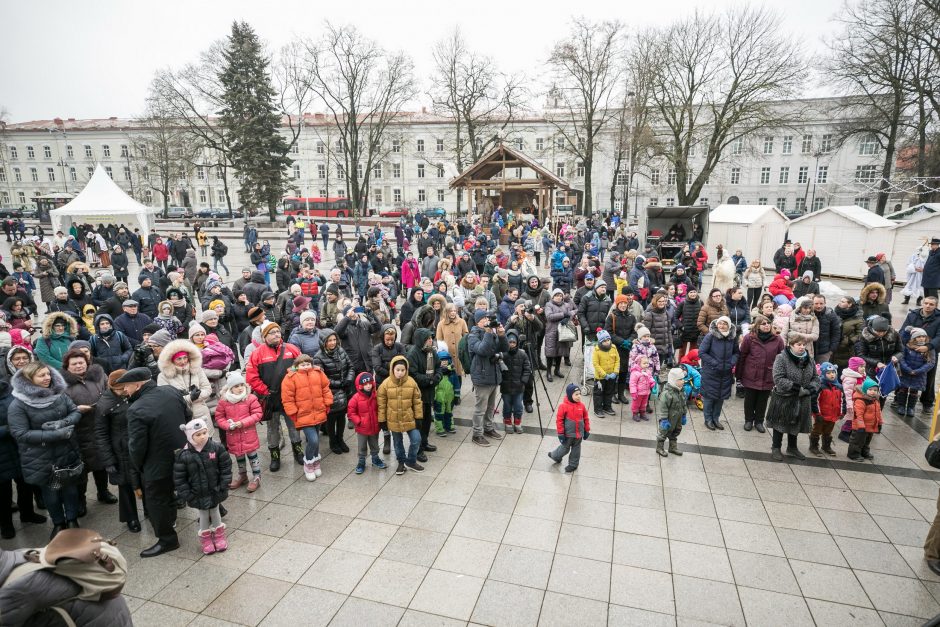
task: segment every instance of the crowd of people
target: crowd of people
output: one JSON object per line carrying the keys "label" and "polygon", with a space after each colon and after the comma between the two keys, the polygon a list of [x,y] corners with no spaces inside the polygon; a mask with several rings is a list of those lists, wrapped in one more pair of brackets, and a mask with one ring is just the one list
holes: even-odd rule
{"label": "crowd of people", "polygon": [[[257,491],[264,472],[280,472],[284,451],[312,482],[321,475],[324,448],[335,454],[328,463],[344,464],[349,429],[356,433],[355,473],[385,469],[394,454],[394,473],[422,472],[437,438],[455,434],[454,411],[472,386],[472,443],[482,446],[520,432],[538,403],[538,379],[567,382],[555,421],[561,446],[549,455],[572,473],[579,467],[581,442],[590,437],[590,414],[584,402],[581,370],[572,367],[572,346],[580,343],[592,381],[593,414],[606,418],[629,404],[634,422],[656,419],[658,454],[681,455],[678,439],[697,405],[709,430],[725,430],[723,403],[734,394],[744,399],[744,431],[771,432],[772,458],[804,458],[797,435],[808,434],[811,454],[835,456],[835,438],[846,439],[848,459],[873,459],[871,439],[880,429],[887,393],[894,392],[890,409],[902,417],[932,406],[940,323],[936,292],[940,284],[940,240],[933,240],[918,267],[918,286],[903,293],[917,305],[894,327],[887,303],[893,288],[894,268],[869,273],[861,292],[830,302],[820,289],[821,259],[787,241],[769,263],[716,248],[709,289],[702,289],[710,255],[695,238],[679,248],[675,259],[663,260],[622,222],[585,220],[552,225],[520,221],[499,207],[492,222],[402,221],[391,230],[298,222],[290,225],[286,248],[277,251],[248,224],[243,239],[250,262],[230,284],[225,243],[203,232],[142,235],[125,227],[82,227],[29,243],[0,284],[0,444],[7,452],[0,508],[0,533],[13,538],[12,481],[22,522],[44,523],[36,507],[46,508],[55,533],[78,525],[86,510],[90,474],[98,502],[114,505],[130,532],[140,531],[139,497],[159,541],[141,553],[146,558],[179,547],[174,525],[178,505],[196,508],[204,553],[227,549],[224,502],[231,490]],[[130,290],[127,250],[137,257],[136,290]],[[891,391],[884,384],[887,369],[897,374]],[[258,453],[268,448],[267,469]],[[110,267],[94,272],[92,262]]]}

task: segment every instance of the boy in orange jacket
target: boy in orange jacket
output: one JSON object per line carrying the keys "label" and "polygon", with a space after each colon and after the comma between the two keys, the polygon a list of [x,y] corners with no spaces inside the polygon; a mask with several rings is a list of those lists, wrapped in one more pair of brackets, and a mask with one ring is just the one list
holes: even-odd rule
{"label": "boy in orange jacket", "polygon": [[853,396],[854,417],[848,452],[848,458],[854,461],[865,459],[874,459],[869,447],[874,434],[879,432],[883,423],[880,402],[880,388],[877,382],[871,379],[866,379],[860,390],[856,389]]}
{"label": "boy in orange jacket", "polygon": [[560,444],[554,451],[547,453],[554,463],[560,463],[564,457],[570,453],[568,464],[565,468],[565,472],[570,473],[577,471],[580,458],[582,440],[588,440],[590,433],[590,422],[588,412],[581,400],[581,392],[579,386],[573,383],[566,386],[566,397],[558,407],[556,426]]}
{"label": "boy in orange jacket", "polygon": [[379,456],[378,437],[379,429],[377,398],[374,387],[374,380],[371,373],[363,372],[358,375],[355,382],[357,391],[351,398],[347,407],[348,411],[348,417],[355,427],[358,445],[358,463],[355,470],[356,474],[363,474],[365,467],[365,457],[367,452],[371,453],[372,465],[380,469],[384,469],[388,467]]}

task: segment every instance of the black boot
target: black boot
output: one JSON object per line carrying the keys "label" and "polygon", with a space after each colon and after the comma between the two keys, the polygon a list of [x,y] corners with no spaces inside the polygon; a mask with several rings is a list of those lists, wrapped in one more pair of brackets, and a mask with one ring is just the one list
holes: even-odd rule
{"label": "black boot", "polygon": [[302,465],[304,462],[304,455],[303,446],[301,442],[292,443],[292,450],[295,461],[297,464]]}
{"label": "black boot", "polygon": [[902,303],[903,304],[909,304],[910,300],[910,296],[908,295],[906,295],[903,300]]}
{"label": "black boot", "polygon": [[270,454],[271,458],[269,469],[271,472],[275,472],[279,471],[281,466],[280,457],[280,451],[278,447],[273,448],[269,447]]}
{"label": "black boot", "polygon": [[383,455],[390,455],[391,437],[390,433],[385,433],[383,437]]}
{"label": "black boot", "polygon": [[627,384],[623,383],[618,384],[618,390],[617,395],[621,403],[626,405],[630,403],[630,399],[627,393]]}

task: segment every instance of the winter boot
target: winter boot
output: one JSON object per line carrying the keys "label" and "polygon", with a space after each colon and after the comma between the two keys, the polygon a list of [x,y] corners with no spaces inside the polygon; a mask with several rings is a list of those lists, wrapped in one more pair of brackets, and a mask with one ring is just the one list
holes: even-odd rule
{"label": "winter boot", "polygon": [[554,372],[554,376],[558,378],[563,378],[563,376],[561,372],[560,371],[560,364],[556,362],[556,366]]}
{"label": "winter boot", "polygon": [[359,457],[357,465],[354,472],[358,475],[364,473],[365,469],[365,457]]}
{"label": "winter boot", "polygon": [[379,469],[386,469],[387,467],[386,463],[375,453],[372,457],[371,462],[373,466]]}
{"label": "winter boot", "polygon": [[504,421],[504,432],[507,434],[513,433],[512,425],[510,421]]}
{"label": "winter boot", "polygon": [[[621,401],[618,394],[614,394],[611,399],[611,403],[614,404],[621,404]],[[617,384],[618,390],[619,392],[619,384]]]}
{"label": "winter boot", "polygon": [[212,530],[207,529],[198,532],[201,544],[203,554],[208,555],[215,553],[217,549],[214,543]]}
{"label": "winter boot", "polygon": [[212,531],[212,537],[216,551],[220,552],[224,551],[228,548],[228,544],[226,536],[226,525],[222,523]]}
{"label": "winter boot", "polygon": [[447,433],[444,427],[442,420],[434,420],[436,435],[440,437],[446,437]]}
{"label": "winter boot", "polygon": [[278,447],[273,448],[269,448],[271,459],[269,470],[272,472],[276,472],[280,470],[281,465],[280,458],[280,451]]}
{"label": "winter boot", "polygon": [[313,464],[315,475],[318,479],[322,475],[321,464],[322,460],[322,456],[318,456],[314,461]]}
{"label": "winter boot", "polygon": [[318,457],[313,460],[307,460],[305,457],[303,464],[304,475],[307,481],[314,481],[316,478],[315,467],[314,465]]}
{"label": "winter boot", "polygon": [[668,452],[674,455],[680,456],[684,454],[679,450],[678,445],[676,440],[670,440],[669,446],[668,448]]}
{"label": "winter boot", "polygon": [[295,461],[299,465],[303,465],[304,461],[304,456],[303,445],[300,441],[291,444],[292,451]]}
{"label": "winter boot", "polygon": [[910,300],[910,295],[905,295],[902,304],[907,305],[905,304],[909,304]]}
{"label": "winter boot", "polygon": [[622,404],[626,405],[630,403],[630,398],[627,392],[627,384],[619,384],[618,387],[617,397]]}
{"label": "winter boot", "polygon": [[772,457],[775,461],[782,462],[783,460],[783,456],[780,448],[775,446],[772,450]]}
{"label": "winter boot", "polygon": [[822,441],[822,451],[828,455],[832,456],[836,456],[836,452],[832,448],[832,443],[833,441],[831,436],[823,436]]}
{"label": "winter boot", "polygon": [[256,491],[260,487],[261,479],[260,475],[255,475],[248,484],[247,489],[247,493],[252,493]]}
{"label": "winter boot", "polygon": [[668,454],[664,448],[664,441],[657,441],[657,445],[656,450],[657,454],[658,454],[663,457],[667,457],[669,455]]}
{"label": "winter boot", "polygon": [[386,432],[383,436],[383,442],[382,453],[386,456],[390,454],[391,438],[390,433]]}
{"label": "winter boot", "polygon": [[809,451],[813,454],[818,456],[822,454],[819,447],[820,436],[810,435],[810,444]]}
{"label": "winter boot", "polygon": [[243,471],[235,475],[232,480],[228,487],[230,491],[236,490],[237,489],[248,482],[247,472]]}
{"label": "winter boot", "polygon": [[798,460],[805,460],[806,458],[804,454],[796,447],[789,447],[789,445],[786,449],[786,456],[794,458]]}
{"label": "winter boot", "polygon": [[516,419],[513,426],[515,433],[523,433],[522,424],[521,426],[521,421],[517,420]]}

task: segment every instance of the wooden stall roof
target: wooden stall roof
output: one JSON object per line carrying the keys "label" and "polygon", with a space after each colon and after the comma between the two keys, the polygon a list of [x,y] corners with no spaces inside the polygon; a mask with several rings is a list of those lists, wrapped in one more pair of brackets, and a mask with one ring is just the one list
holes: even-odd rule
{"label": "wooden stall roof", "polygon": [[472,182],[476,182],[478,187],[480,183],[485,181],[491,183],[493,188],[497,188],[502,185],[503,179],[492,179],[505,168],[525,168],[530,169],[536,173],[536,179],[523,179],[507,178],[505,182],[515,182],[513,186],[517,189],[523,185],[528,188],[533,189],[552,187],[568,190],[572,189],[568,183],[540,164],[523,153],[503,144],[498,144],[476,162],[450,181],[449,185],[451,189],[469,186]]}

